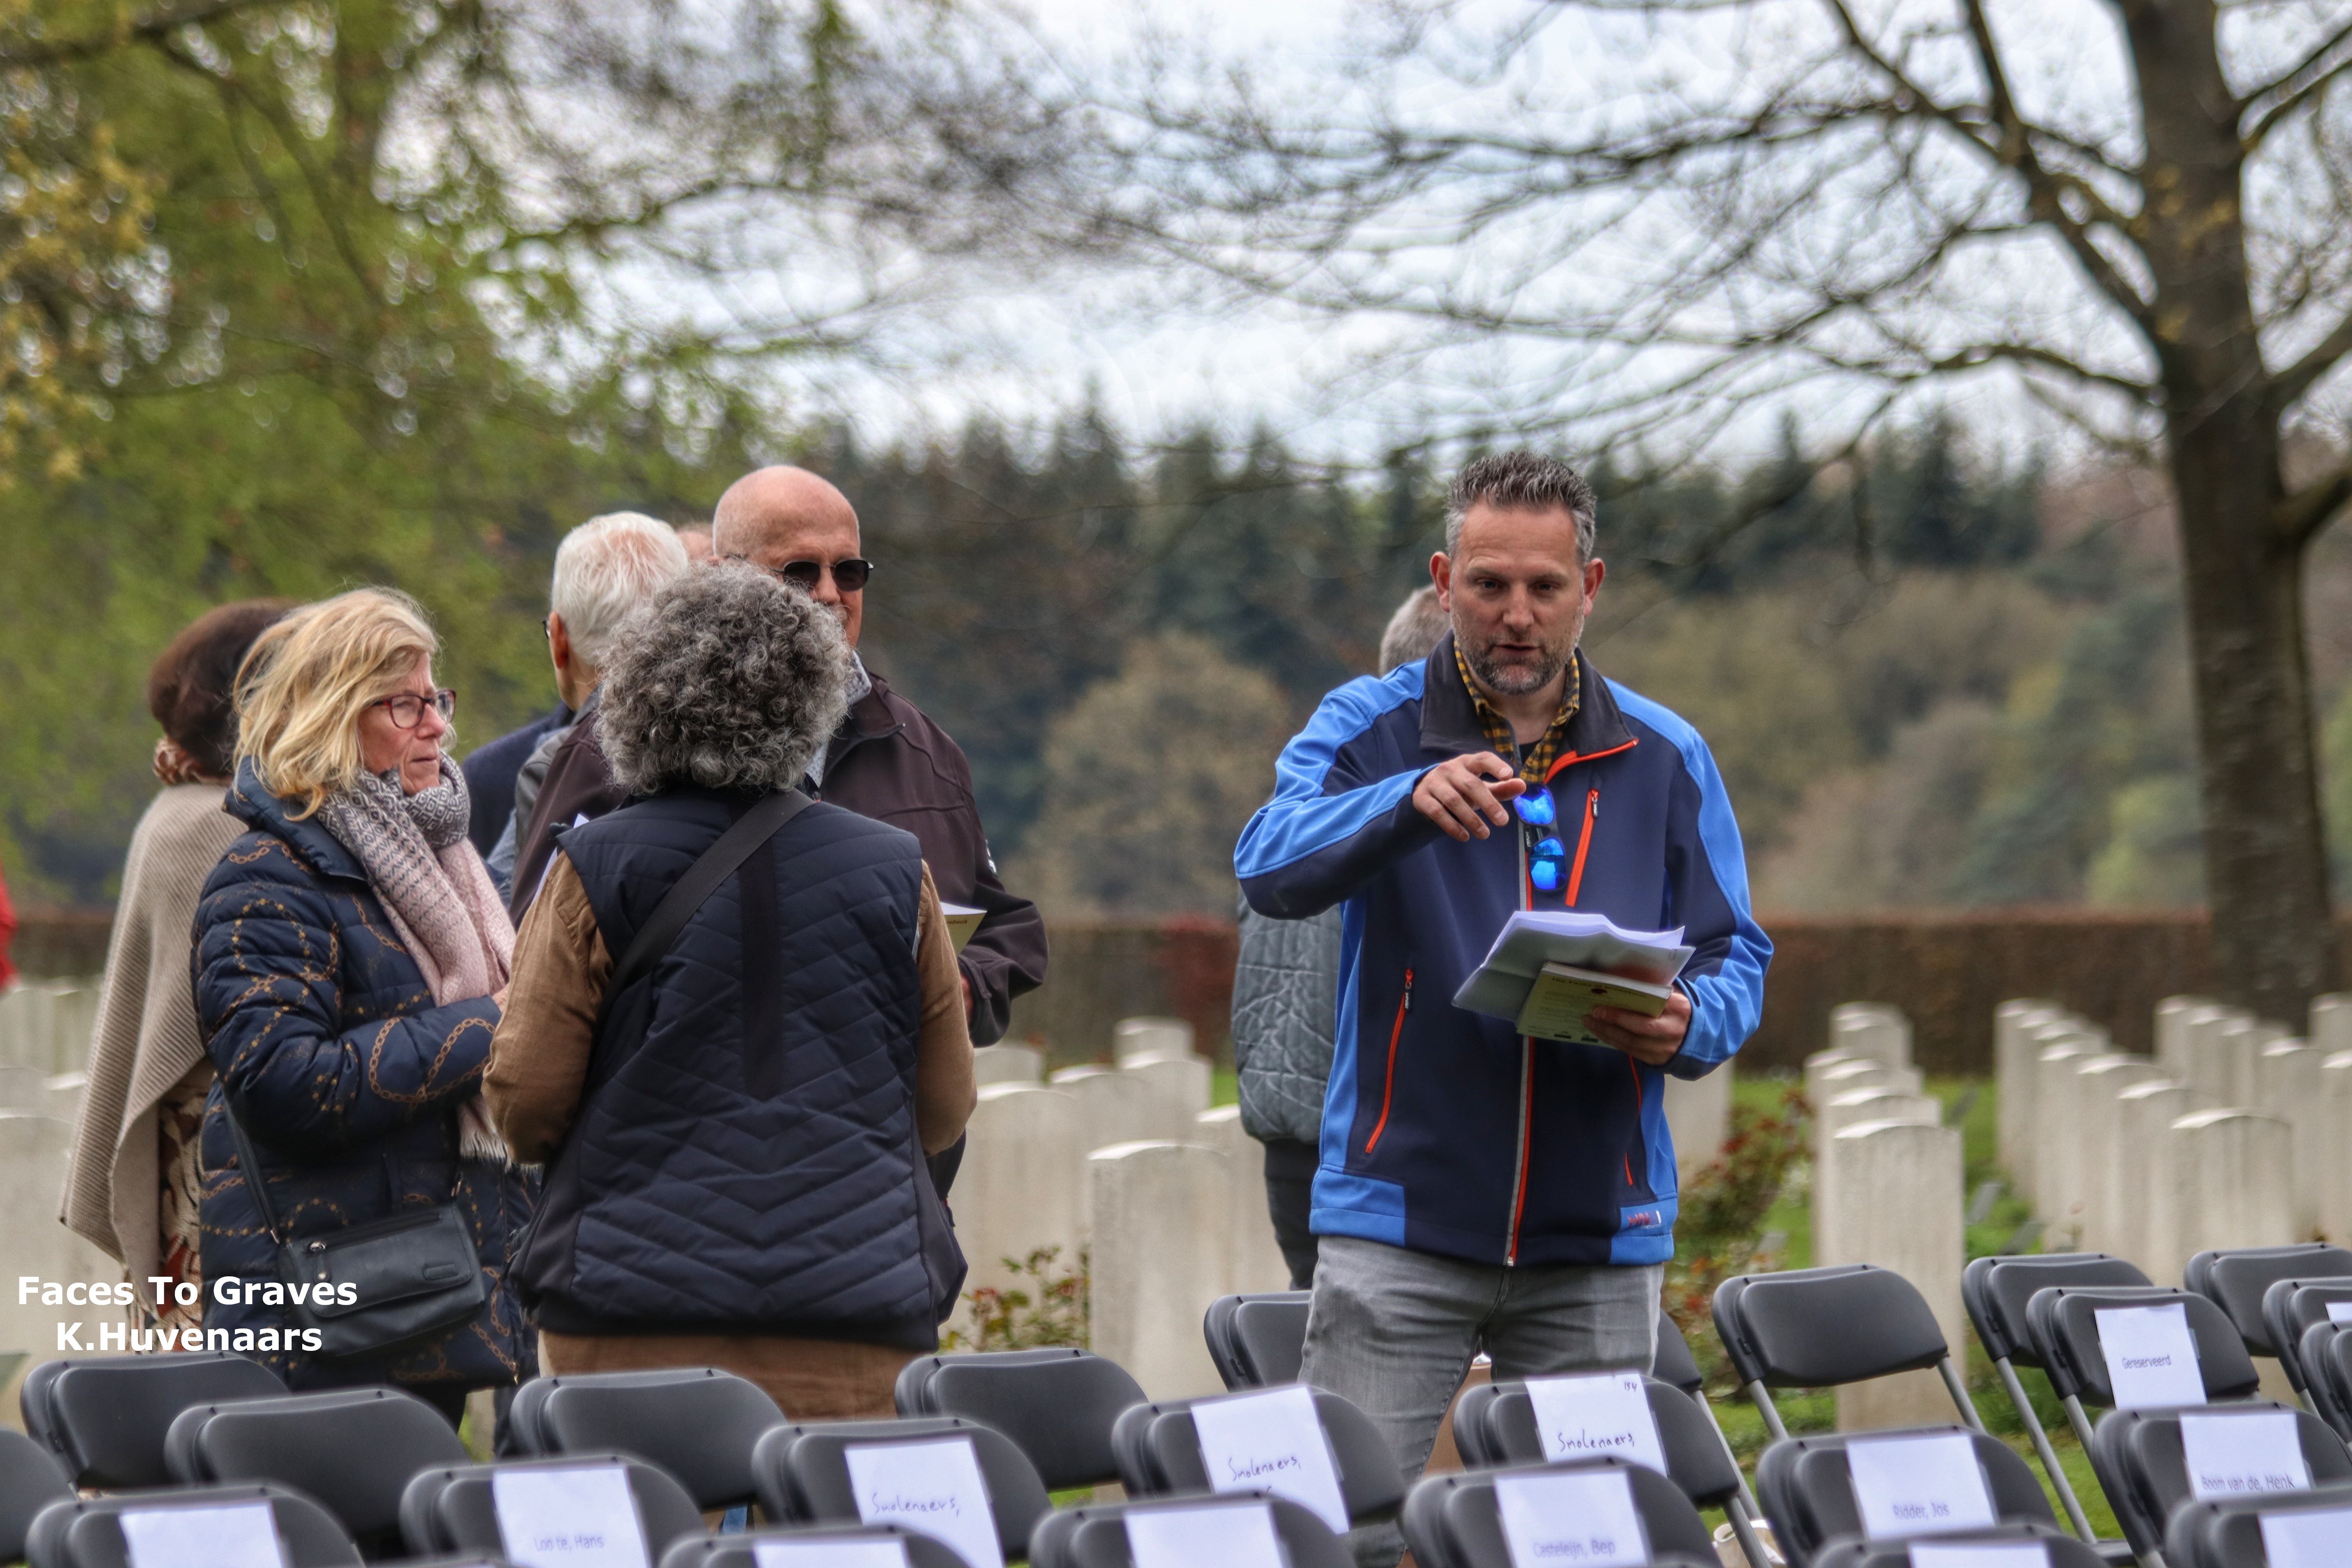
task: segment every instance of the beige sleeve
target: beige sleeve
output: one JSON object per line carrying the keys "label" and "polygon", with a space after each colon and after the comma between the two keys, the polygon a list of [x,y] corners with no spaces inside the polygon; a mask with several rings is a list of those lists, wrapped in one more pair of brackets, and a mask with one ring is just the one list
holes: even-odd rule
{"label": "beige sleeve", "polygon": [[509,994],[492,1044],[482,1087],[493,1123],[519,1161],[542,1164],[558,1151],[577,1113],[595,1034],[597,1016],[614,967],[580,878],[560,849],[551,858],[540,895],[531,905],[517,936]]}
{"label": "beige sleeve", "polygon": [[960,966],[929,865],[923,868],[919,906],[917,965],[921,998],[918,1042],[916,1103],[919,1133],[926,1153],[936,1153],[952,1145],[961,1135],[976,1103],[975,1068]]}

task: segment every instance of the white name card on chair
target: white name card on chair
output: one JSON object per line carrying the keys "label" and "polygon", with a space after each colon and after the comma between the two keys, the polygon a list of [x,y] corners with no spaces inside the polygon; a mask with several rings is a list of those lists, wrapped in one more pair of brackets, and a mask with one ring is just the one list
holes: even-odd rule
{"label": "white name card on chair", "polygon": [[1201,1506],[1132,1511],[1124,1519],[1133,1568],[1198,1568],[1212,1563],[1223,1568],[1283,1568],[1284,1561],[1270,1506],[1263,1505],[1237,1507]]}
{"label": "white name card on chair", "polygon": [[1307,1387],[1294,1386],[1196,1402],[1191,1409],[1212,1489],[1219,1492],[1265,1490],[1310,1509],[1335,1532],[1345,1534],[1350,1524],[1336,1467]]}
{"label": "white name card on chair", "polygon": [[1633,1498],[1630,1479],[1624,1471],[1614,1468],[1547,1475],[1498,1476],[1495,1484],[1500,1522],[1514,1568],[1556,1568],[1562,1563],[1582,1568],[1637,1568],[1648,1561],[1648,1546]]}
{"label": "white name card on chair", "polygon": [[2269,1568],[2341,1568],[2347,1541],[2352,1541],[2352,1508],[2258,1515],[2264,1551]]}
{"label": "white name card on chair", "polygon": [[1909,1552],[1911,1568],[2049,1568],[2049,1552],[2042,1542],[1936,1542],[1921,1540],[1911,1546]]}
{"label": "white name card on chair", "polygon": [[1968,1433],[1953,1432],[1915,1436],[1853,1439],[1846,1449],[1853,1488],[1866,1535],[1873,1540],[1898,1539],[1988,1527],[1998,1522],[1981,1468]]}
{"label": "white name card on chair", "polygon": [[1641,1374],[1633,1372],[1528,1379],[1527,1388],[1548,1461],[1559,1463],[1615,1454],[1663,1474],[1667,1468],[1659,1435]]}
{"label": "white name card on chair", "polygon": [[862,1523],[896,1523],[940,1540],[961,1555],[971,1568],[1003,1568],[1003,1559],[992,1509],[971,1438],[962,1436],[903,1444],[858,1444],[845,1448],[845,1457]]}
{"label": "white name card on chair", "polygon": [[2352,1321],[2352,1301],[2331,1301],[2326,1304],[2327,1320],[2332,1323],[2340,1324]]}
{"label": "white name card on chair", "polygon": [[753,1543],[755,1568],[908,1568],[908,1557],[903,1541],[795,1541],[766,1540]]}
{"label": "white name card on chair", "polygon": [[117,1516],[131,1568],[283,1568],[284,1558],[270,1504],[259,1500],[223,1505],[125,1510]]}
{"label": "white name card on chair", "polygon": [[638,1513],[624,1466],[607,1464],[575,1467],[494,1470],[491,1477],[493,1503],[508,1560],[520,1568],[648,1568],[648,1554]]}
{"label": "white name card on chair", "polygon": [[2310,1471],[2301,1449],[2298,1424],[2293,1412],[2283,1410],[2184,1414],[2180,1418],[2180,1434],[2192,1495],[2200,1500],[2311,1489]]}
{"label": "white name card on chair", "polygon": [[2188,1326],[2186,1307],[2178,1301],[2159,1306],[2096,1310],[2094,1314],[2118,1410],[2176,1408],[2207,1403],[2192,1334]]}

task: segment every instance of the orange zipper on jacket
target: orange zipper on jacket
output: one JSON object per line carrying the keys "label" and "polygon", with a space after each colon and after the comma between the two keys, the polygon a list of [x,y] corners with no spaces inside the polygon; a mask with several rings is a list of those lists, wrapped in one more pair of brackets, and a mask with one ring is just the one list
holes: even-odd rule
{"label": "orange zipper on jacket", "polygon": [[1409,1010],[1414,972],[1408,967],[1404,973],[1404,984],[1393,1022],[1388,1051],[1381,1111],[1365,1146],[1366,1156],[1373,1152],[1384,1131],[1391,1107],[1397,1054],[1402,1026]]}
{"label": "orange zipper on jacket", "polygon": [[1566,891],[1565,905],[1571,908],[1577,903],[1597,813],[1598,787],[1589,789],[1583,815],[1580,833]]}

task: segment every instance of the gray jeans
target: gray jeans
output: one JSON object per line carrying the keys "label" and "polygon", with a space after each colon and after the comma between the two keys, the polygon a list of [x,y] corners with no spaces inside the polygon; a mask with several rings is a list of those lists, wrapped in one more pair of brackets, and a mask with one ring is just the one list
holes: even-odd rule
{"label": "gray jeans", "polygon": [[[1343,1396],[1364,1411],[1390,1442],[1409,1483],[1427,1464],[1441,1423],[1477,1351],[1490,1355],[1496,1380],[1581,1371],[1652,1366],[1664,1267],[1570,1266],[1517,1268],[1474,1264],[1358,1238],[1321,1237],[1302,1373],[1304,1382]],[[1359,1568],[1392,1568],[1404,1550],[1401,1532],[1393,1523],[1358,1530],[1349,1537]]]}

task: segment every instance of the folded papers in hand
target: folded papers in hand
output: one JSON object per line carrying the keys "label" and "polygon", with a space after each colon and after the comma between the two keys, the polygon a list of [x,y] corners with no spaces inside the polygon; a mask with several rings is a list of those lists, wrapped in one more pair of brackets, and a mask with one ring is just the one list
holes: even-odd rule
{"label": "folded papers in hand", "polygon": [[1537,1037],[1597,1045],[1604,1043],[1590,1029],[1586,1017],[1594,1006],[1608,1005],[1654,1016],[1664,1008],[1673,983],[1695,951],[1683,943],[1684,931],[1649,931],[1626,930],[1595,912],[1520,910],[1512,913],[1484,962],[1465,981],[1454,998],[1456,1007],[1513,1021],[1520,1033]]}

